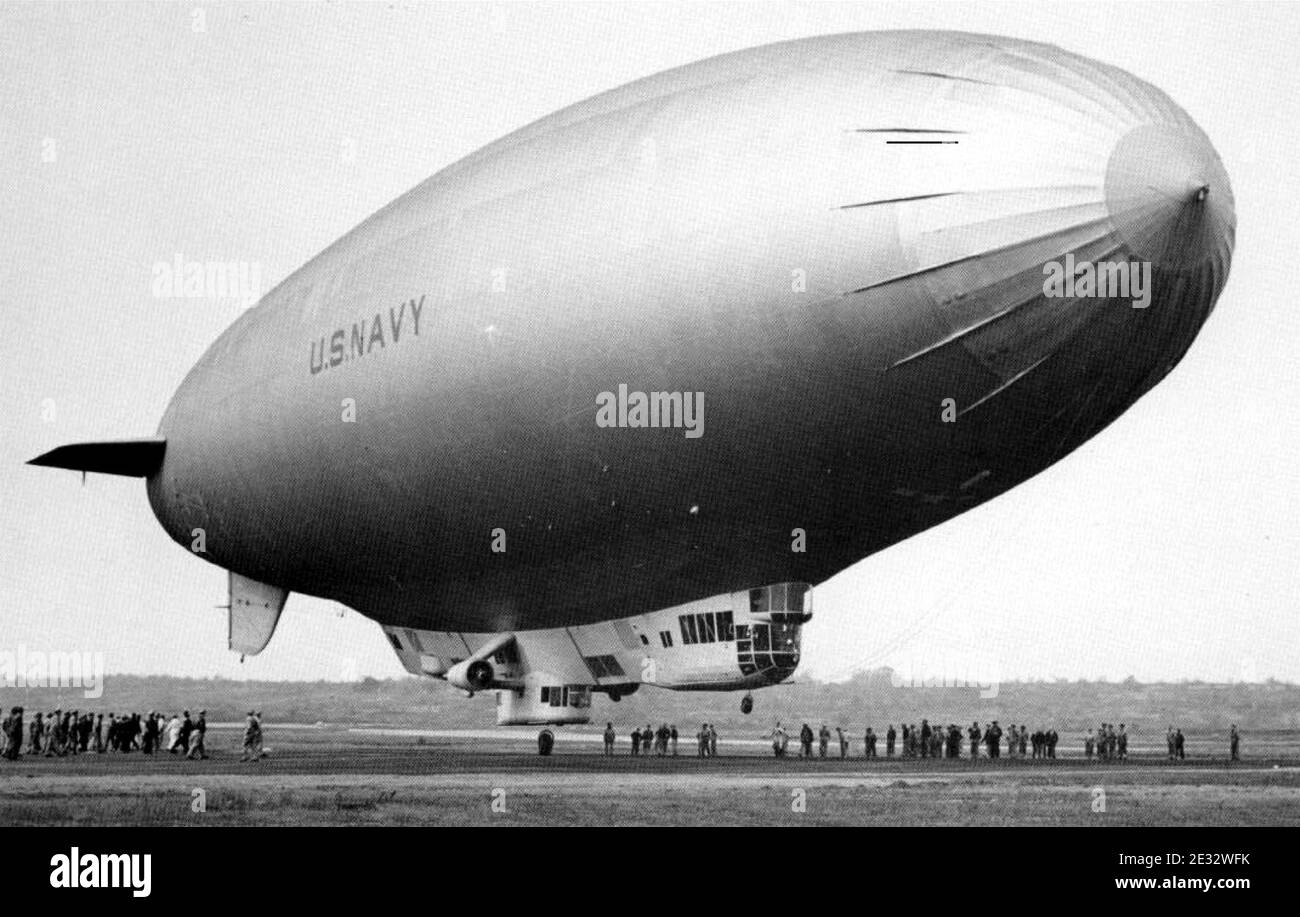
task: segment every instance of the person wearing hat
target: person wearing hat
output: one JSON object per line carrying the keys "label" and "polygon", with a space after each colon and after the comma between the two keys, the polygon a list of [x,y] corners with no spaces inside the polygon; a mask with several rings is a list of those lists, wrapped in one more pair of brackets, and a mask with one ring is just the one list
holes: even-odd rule
{"label": "person wearing hat", "polygon": [[206,710],[200,710],[196,720],[193,725],[193,740],[187,755],[188,759],[207,759],[205,748],[206,718]]}

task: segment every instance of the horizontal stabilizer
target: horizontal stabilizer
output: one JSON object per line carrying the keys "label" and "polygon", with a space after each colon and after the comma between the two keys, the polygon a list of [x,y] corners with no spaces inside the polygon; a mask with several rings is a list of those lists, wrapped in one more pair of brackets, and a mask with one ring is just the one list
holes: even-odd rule
{"label": "horizontal stabilizer", "polygon": [[137,477],[148,477],[161,466],[166,444],[165,437],[152,437],[139,439],[78,443],[60,446],[27,462],[32,465]]}

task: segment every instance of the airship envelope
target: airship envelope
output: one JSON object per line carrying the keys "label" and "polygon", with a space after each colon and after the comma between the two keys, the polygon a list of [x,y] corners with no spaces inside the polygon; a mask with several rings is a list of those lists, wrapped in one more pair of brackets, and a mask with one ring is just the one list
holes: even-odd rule
{"label": "airship envelope", "polygon": [[[1226,283],[1235,228],[1232,188],[1206,134],[1161,90],[1121,70],[1045,44],[972,34],[890,31],[812,38],[722,55],[607,91],[524,127],[439,172],[368,219],[277,286],[213,345],[183,383],[151,441],[86,444],[46,456],[46,463],[146,475],[152,508],[172,537],[188,547],[202,529],[206,559],[266,588],[240,606],[277,612],[286,589],[340,600],[383,624],[414,672],[436,633],[494,634],[597,625],[716,597],[735,615],[711,635],[750,619],[727,598],[767,584],[820,583],[864,557],[978,505],[1050,466],[1115,419],[1182,358]],[[583,658],[679,651],[693,611],[594,637]],[[624,393],[661,393],[698,408],[696,428],[632,423]],[[443,661],[478,665],[451,637]],[[618,424],[602,423],[597,408],[616,399]]]}

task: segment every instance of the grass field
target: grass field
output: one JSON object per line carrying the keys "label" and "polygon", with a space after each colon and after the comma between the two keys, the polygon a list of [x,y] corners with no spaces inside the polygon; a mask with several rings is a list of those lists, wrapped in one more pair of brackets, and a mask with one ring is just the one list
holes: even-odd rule
{"label": "grass field", "polygon": [[1209,753],[1217,736],[1189,734],[1190,759],[1170,764],[1160,752],[1142,751],[1123,764],[1086,762],[1076,752],[1052,761],[866,761],[860,758],[773,759],[757,738],[722,743],[717,759],[679,758],[630,757],[622,739],[617,757],[605,758],[590,733],[564,733],[548,759],[535,755],[531,732],[501,733],[486,737],[333,726],[267,729],[268,758],[240,763],[238,729],[215,726],[209,733],[210,760],[190,762],[171,755],[110,754],[4,762],[0,770],[0,825],[283,825],[296,824],[453,825],[604,824],[631,825],[912,825],[1227,825],[1300,824],[1300,733],[1250,739],[1246,759],[1233,765]]}

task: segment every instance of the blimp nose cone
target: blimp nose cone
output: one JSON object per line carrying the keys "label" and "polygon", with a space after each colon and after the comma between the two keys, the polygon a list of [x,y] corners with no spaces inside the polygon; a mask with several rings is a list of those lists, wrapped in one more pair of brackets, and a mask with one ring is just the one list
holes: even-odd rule
{"label": "blimp nose cone", "polygon": [[1122,136],[1109,157],[1105,177],[1105,203],[1119,241],[1124,243],[1133,259],[1150,262],[1153,269],[1177,274],[1193,272],[1217,295],[1226,279],[1235,231],[1234,199],[1224,166],[1207,137],[1192,123],[1149,124],[1134,128]]}

